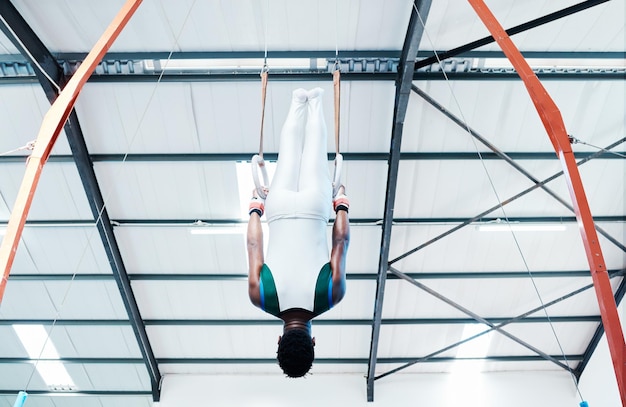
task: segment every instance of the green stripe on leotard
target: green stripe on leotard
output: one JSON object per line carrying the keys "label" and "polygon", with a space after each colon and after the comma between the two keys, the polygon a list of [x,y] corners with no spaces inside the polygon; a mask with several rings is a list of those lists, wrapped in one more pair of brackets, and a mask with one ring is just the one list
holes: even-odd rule
{"label": "green stripe on leotard", "polygon": [[[332,302],[332,271],[329,262],[320,269],[315,288],[314,304],[313,311],[315,317],[330,309],[334,305]],[[264,264],[261,271],[260,278],[261,309],[270,314],[279,317],[280,315],[280,306],[275,283],[271,271],[268,266]]]}
{"label": "green stripe on leotard", "polygon": [[279,302],[275,283],[271,271],[267,265],[263,264],[260,276],[261,309],[275,316],[279,317],[280,311]]}
{"label": "green stripe on leotard", "polygon": [[315,316],[319,315],[333,307],[332,298],[332,272],[330,263],[326,263],[319,272],[315,288],[314,308],[313,312]]}

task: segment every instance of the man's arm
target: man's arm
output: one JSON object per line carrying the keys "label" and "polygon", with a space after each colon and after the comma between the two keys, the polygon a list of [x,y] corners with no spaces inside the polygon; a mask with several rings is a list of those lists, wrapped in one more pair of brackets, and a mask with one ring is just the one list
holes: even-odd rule
{"label": "man's arm", "polygon": [[333,288],[333,304],[337,304],[344,296],[346,289],[346,259],[350,238],[350,234],[348,210],[349,206],[347,199],[344,194],[344,187],[342,186],[339,191],[338,197],[342,195],[345,199],[344,204],[337,204],[338,200],[336,199],[334,204],[336,212],[336,218],[334,222],[332,234],[332,246],[330,263],[332,272]]}
{"label": "man's arm", "polygon": [[252,303],[258,307],[261,305],[260,290],[260,275],[262,267],[264,263],[263,244],[263,234],[261,222],[261,215],[256,210],[250,212],[250,218],[248,222],[247,233],[247,246],[249,269],[248,274],[249,296]]}

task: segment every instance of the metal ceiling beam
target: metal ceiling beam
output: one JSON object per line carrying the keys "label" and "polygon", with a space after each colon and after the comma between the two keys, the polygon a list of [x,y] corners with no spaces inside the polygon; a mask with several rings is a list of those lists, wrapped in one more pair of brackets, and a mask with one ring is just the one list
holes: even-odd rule
{"label": "metal ceiling beam", "polygon": [[390,154],[388,162],[387,189],[385,199],[385,204],[378,271],[376,295],[374,308],[367,378],[367,400],[371,402],[374,398],[374,382],[376,367],[385,285],[387,274],[389,253],[399,165],[404,122],[408,105],[418,49],[423,33],[425,24],[430,10],[431,0],[414,0],[413,5],[400,59],[398,75],[396,79],[396,88],[391,139]]}
{"label": "metal ceiling beam", "polygon": [[[574,207],[556,193],[527,171],[513,159],[508,156],[467,124],[463,120],[456,116],[442,105],[436,101],[429,95],[413,84],[411,89],[429,104],[434,107],[455,124],[463,129],[483,145],[489,149],[497,156],[503,160],[524,176],[529,180],[540,187],[541,189],[574,214],[576,213]],[[626,247],[620,242],[603,229],[596,224],[595,227],[598,233],[602,234],[605,238],[622,250],[626,252]],[[553,160],[557,157],[553,156]]]}
{"label": "metal ceiling beam", "polygon": [[[563,171],[559,171],[551,176],[511,197],[473,217],[441,234],[393,259],[388,262],[392,264],[403,259],[416,252],[432,244],[449,235],[474,222],[479,221],[491,213],[512,202],[533,191],[543,185],[565,174]],[[579,166],[593,159],[604,151],[599,151],[584,159],[577,162],[578,167]],[[625,137],[607,146],[605,150],[609,150],[625,142],[626,141],[626,137]]]}
{"label": "metal ceiling beam", "polygon": [[[507,35],[514,35],[542,25],[579,12],[606,2],[611,0],[588,0],[538,18],[506,30]],[[491,35],[475,41],[463,45],[453,49],[421,60],[416,63],[416,69],[438,63],[440,61],[459,55],[461,55],[480,47],[495,42]],[[529,54],[527,57],[531,57]]]}
{"label": "metal ceiling beam", "polygon": [[[233,60],[242,59],[258,59],[260,68],[265,55],[263,51],[201,51],[171,52],[149,51],[145,52],[109,52],[103,57],[103,61],[138,61],[145,60],[149,61],[162,60],[196,60],[200,59],[211,60],[229,59]],[[525,58],[550,59],[573,59],[582,60],[591,59],[606,60],[626,58],[626,51],[524,51]],[[316,59],[323,58],[335,61],[336,55],[336,49],[330,50],[309,50],[305,51],[291,50],[268,50],[267,59]],[[353,59],[398,59],[401,55],[401,49],[377,50],[339,50],[339,54],[344,58]],[[451,56],[461,56],[465,58],[474,58],[497,59],[506,58],[502,50],[477,50],[470,45],[465,45],[469,50]],[[87,54],[83,52],[56,52],[54,56],[58,65],[68,62],[83,61]],[[26,62],[28,60],[21,54],[0,54],[0,63]],[[417,53],[417,58],[425,58],[434,57],[434,52],[424,50]],[[443,50],[437,50],[436,54],[440,56],[453,51]],[[489,39],[493,42],[492,37],[486,37],[482,40]]]}
{"label": "metal ceiling beam", "polygon": [[[86,193],[105,250],[127,312],[147,369],[151,382],[154,401],[158,401],[160,393],[159,389],[161,376],[131,287],[104,203],[87,149],[79,121],[74,109],[72,107],[64,127],[72,153]],[[66,80],[61,67],[57,64],[55,59],[9,0],[0,0],[1,27],[3,32],[32,64],[36,66],[35,72],[46,95],[51,104],[58,98]],[[135,9],[139,3],[135,5],[129,6],[130,10]]]}
{"label": "metal ceiling beam", "polygon": [[[210,326],[279,326],[282,322],[272,319],[149,319],[143,321],[148,326],[199,326],[203,327]],[[0,326],[20,325],[47,325],[81,327],[104,326],[113,326],[118,327],[129,326],[129,320],[109,319],[59,319],[55,320],[45,319],[0,319]],[[584,315],[582,316],[561,316],[541,317],[530,317],[517,320],[503,317],[484,317],[488,321],[493,324],[530,323],[577,323],[584,322],[599,323],[601,320],[599,315]],[[475,323],[475,319],[465,318],[389,318],[380,320],[382,325],[450,325]],[[315,326],[371,326],[371,319],[322,319],[314,321]]]}
{"label": "metal ceiling beam", "polygon": [[[259,69],[265,56],[264,51],[221,51],[155,52],[110,52],[105,55],[104,60],[120,60],[124,61],[143,60],[192,60],[203,59],[207,60],[216,59],[259,59]],[[612,51],[605,52],[599,51],[528,51],[524,53],[527,58],[572,59],[622,59],[626,57],[626,52]],[[319,51],[311,50],[304,51],[292,50],[268,50],[267,59],[315,59],[322,58],[334,60],[336,56],[336,49]],[[388,49],[390,50],[339,50],[339,54],[344,58],[359,59],[395,59],[400,58],[402,50]],[[461,53],[463,57],[476,58],[506,58],[503,52],[499,50],[484,51],[473,48]],[[60,52],[54,54],[58,61],[82,61],[87,54],[84,53]],[[7,54],[9,55],[0,55],[0,62],[20,60],[21,55]],[[432,51],[418,51],[417,58],[434,56]],[[442,54],[450,51],[440,50],[436,54]]]}
{"label": "metal ceiling beam", "polygon": [[[138,273],[129,275],[130,281],[240,281],[247,280],[247,274],[203,274],[195,273],[191,274],[171,273]],[[423,280],[442,279],[460,280],[469,279],[516,279],[528,277],[528,272],[502,271],[494,271],[490,272],[429,272],[404,273],[412,278]],[[9,280],[27,282],[56,281],[110,281],[114,277],[110,274],[18,274],[10,276]],[[589,270],[565,270],[563,271],[532,271],[533,278],[588,278]],[[377,280],[377,273],[348,273],[347,280]],[[610,278],[626,276],[626,269],[609,270]],[[389,274],[387,279],[397,279],[399,278]]]}
{"label": "metal ceiling beam", "polygon": [[[250,161],[252,153],[171,153],[121,154],[90,154],[91,161],[104,163],[115,162],[123,163],[140,162],[215,162]],[[502,158],[492,152],[484,151],[480,156],[475,152],[400,152],[401,161],[419,160],[423,161],[442,160],[478,160],[482,159],[487,160],[498,160]],[[343,152],[344,161],[389,161],[389,153],[384,152]],[[516,160],[554,160],[554,153],[548,152],[502,152],[510,158]],[[23,164],[26,158],[25,154],[0,156],[0,163],[18,163]],[[48,163],[57,163],[74,162],[73,155],[53,155],[49,157]],[[626,159],[626,151],[616,153],[606,152],[598,157],[598,159],[613,159],[622,160]],[[577,159],[587,158],[596,152],[579,151],[575,153]],[[277,153],[263,153],[267,160],[276,161]],[[329,161],[335,158],[333,152],[329,157]]]}
{"label": "metal ceiling beam", "polygon": [[[258,364],[276,365],[276,358],[193,358],[158,358],[159,364],[209,364],[213,365]],[[534,355],[509,355],[505,356],[489,356],[481,358],[468,358],[446,357],[430,358],[424,362],[428,363],[447,363],[460,360],[480,360],[490,362],[541,362],[546,360],[540,356]],[[113,365],[136,364],[142,364],[142,358],[63,358],[59,359],[38,359],[42,361],[58,361],[69,364],[82,364],[91,365],[108,364]],[[341,365],[352,364],[367,364],[368,358],[315,358],[315,364],[337,364]],[[392,364],[407,363],[413,361],[417,357],[388,357],[377,359],[380,364]],[[0,364],[32,364],[35,359],[18,357],[10,358],[0,357]],[[580,361],[584,355],[576,354],[564,355],[548,355],[553,358],[571,361]]]}
{"label": "metal ceiling beam", "polygon": [[[88,82],[93,83],[127,84],[140,83],[172,82],[179,83],[236,82],[258,82],[258,73],[205,73],[199,74],[182,73],[176,74],[105,74],[91,76]],[[417,72],[412,76],[412,80],[421,81],[513,81],[518,78],[514,72],[505,70],[501,68],[491,68],[483,70],[476,70],[465,72],[446,72],[446,77],[439,71]],[[561,70],[547,69],[536,73],[544,81],[623,81],[626,77],[624,69],[608,69],[599,71],[590,69],[570,70]],[[273,82],[314,81],[328,81],[328,72],[313,72],[291,69],[290,71],[278,72],[274,71],[270,78]],[[396,73],[347,72],[342,74],[342,81],[392,81],[397,77]],[[26,75],[14,76],[0,76],[0,86],[7,85],[30,84],[37,82],[35,77]]]}
{"label": "metal ceiling beam", "polygon": [[[39,390],[28,389],[28,394],[30,395],[54,397],[83,396],[106,396],[104,397],[113,396],[150,396],[152,391],[136,390],[91,390],[63,391]],[[16,394],[24,390],[10,390],[4,389],[0,391],[0,395],[9,395],[15,397]]]}
{"label": "metal ceiling beam", "polygon": [[[238,226],[245,225],[245,221],[240,219],[168,219],[163,218],[159,219],[113,219],[109,221],[115,228],[134,227],[187,227],[197,226],[198,221],[203,222],[207,227],[216,226]],[[88,221],[80,219],[60,219],[56,220],[35,220],[26,222],[24,227],[33,229],[54,227],[59,228],[93,228],[95,225],[94,221]],[[468,218],[446,217],[435,217],[431,218],[394,218],[393,225],[402,226],[453,225],[465,222]],[[546,216],[544,217],[508,217],[508,221],[512,223],[561,223],[565,224],[578,222],[574,216]],[[380,227],[381,218],[352,218],[351,223],[356,227]],[[619,216],[594,216],[594,221],[606,223],[626,222],[626,215]],[[495,217],[485,217],[480,219],[480,223],[497,222],[503,219]],[[0,227],[6,226],[7,221],[0,221]]]}

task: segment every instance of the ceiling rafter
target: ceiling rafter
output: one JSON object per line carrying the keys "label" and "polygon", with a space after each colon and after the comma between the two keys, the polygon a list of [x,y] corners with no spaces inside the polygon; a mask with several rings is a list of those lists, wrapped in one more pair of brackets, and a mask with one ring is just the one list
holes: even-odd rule
{"label": "ceiling rafter", "polygon": [[[456,271],[454,272],[434,272],[404,273],[412,278],[418,278],[422,280],[441,279],[463,280],[468,279],[503,279],[526,278],[529,273],[516,271],[501,271],[479,272]],[[206,274],[196,273],[192,274],[174,273],[138,273],[129,275],[130,281],[210,281],[247,280],[247,274]],[[112,274],[80,274],[75,276],[71,274],[16,274],[11,276],[9,280],[26,282],[31,281],[35,282],[48,281],[62,281],[74,279],[76,281],[107,281],[113,279]],[[533,278],[560,278],[589,277],[588,270],[565,270],[553,271],[533,271]],[[374,273],[348,273],[347,280],[376,280],[378,275]],[[626,269],[614,269],[608,271],[611,278],[622,277],[626,274]],[[397,279],[399,278],[389,274],[387,279]]]}
{"label": "ceiling rafter", "polygon": [[[124,154],[119,153],[99,154],[90,154],[91,161],[95,163],[136,162],[217,162],[250,161],[251,152],[242,152],[240,153],[146,153]],[[434,160],[438,161],[457,160],[473,161],[478,160],[498,160],[503,159],[497,153],[487,151],[481,152],[480,156],[475,152],[400,152],[400,161],[410,161],[414,160],[425,161]],[[343,152],[344,161],[389,161],[389,152]],[[503,152],[501,153],[514,160],[554,160],[555,155],[551,152],[529,151],[527,152]],[[590,152],[586,151],[580,151],[575,153],[576,158],[581,159],[592,157],[599,160],[626,160],[625,151],[614,155],[609,151]],[[59,163],[74,162],[73,155],[58,154],[49,156],[48,162]],[[24,163],[26,156],[22,155],[6,155],[0,157],[0,163]],[[270,161],[275,161],[278,153],[264,152],[264,157]],[[329,157],[329,162],[335,157],[333,152]]]}

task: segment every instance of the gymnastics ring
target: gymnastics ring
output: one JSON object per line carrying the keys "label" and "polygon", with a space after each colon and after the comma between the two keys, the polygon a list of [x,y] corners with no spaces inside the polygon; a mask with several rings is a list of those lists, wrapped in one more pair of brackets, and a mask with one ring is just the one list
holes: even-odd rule
{"label": "gymnastics ring", "polygon": [[[251,164],[252,175],[257,193],[260,198],[265,199],[267,196],[266,192],[265,192],[268,188],[269,183],[268,180],[267,168],[263,159],[257,154],[252,157]],[[263,179],[263,184],[260,183],[258,172],[258,168],[261,168],[261,171]]]}
{"label": "gymnastics ring", "polygon": [[341,175],[343,160],[343,156],[339,153],[337,153],[335,157],[335,163],[333,179],[333,198],[336,197],[340,187],[341,187]]}

